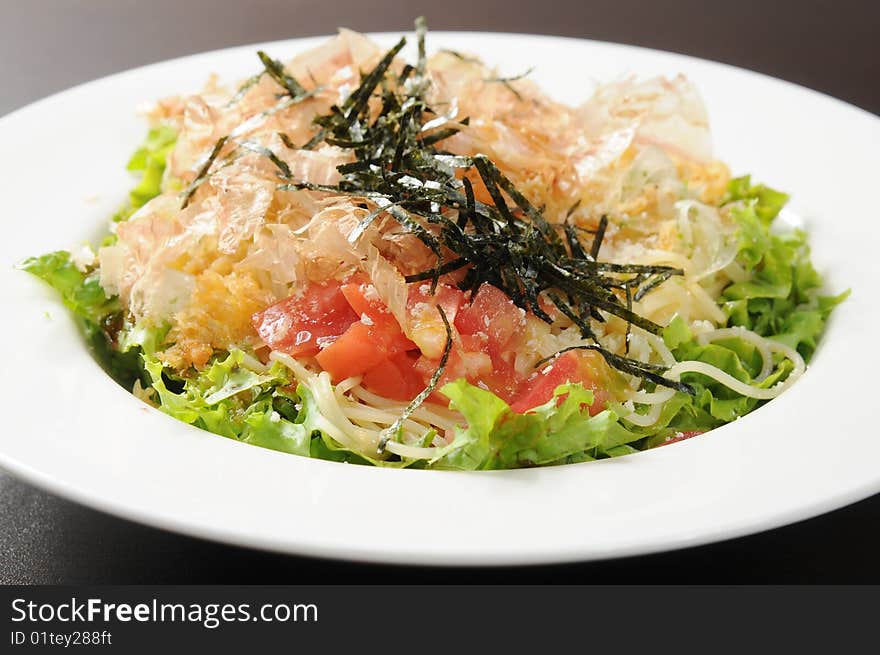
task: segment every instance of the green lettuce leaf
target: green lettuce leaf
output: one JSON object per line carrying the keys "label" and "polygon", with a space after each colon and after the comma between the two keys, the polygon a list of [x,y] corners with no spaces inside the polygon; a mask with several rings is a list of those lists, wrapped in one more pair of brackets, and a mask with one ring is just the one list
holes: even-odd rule
{"label": "green lettuce leaf", "polygon": [[622,426],[614,412],[607,410],[591,417],[587,408],[593,401],[593,393],[579,384],[560,385],[555,391],[553,399],[525,414],[517,414],[502,400],[493,394],[460,379],[444,386],[440,391],[450,399],[450,406],[463,414],[467,427],[457,427],[453,442],[440,450],[432,463],[435,468],[466,470],[498,469],[566,463],[587,460],[630,452],[622,447],[641,437]]}
{"label": "green lettuce leaf", "polygon": [[278,451],[304,456],[310,456],[310,435],[301,424],[294,423],[284,418],[270,406],[266,406],[250,411],[244,420],[246,426],[240,438],[243,442]]}
{"label": "green lettuce leaf", "polygon": [[762,221],[758,214],[754,203],[740,204],[731,207],[730,214],[738,226],[738,247],[737,259],[743,266],[747,272],[751,272],[760,264],[766,253],[770,250],[772,243],[771,236],[766,224]]}
{"label": "green lettuce leaf", "polygon": [[113,326],[122,319],[118,297],[107,297],[99,282],[99,273],[91,268],[83,271],[76,267],[68,251],[57,251],[38,257],[27,258],[18,267],[41,279],[56,291],[77,322],[92,352],[104,370],[121,385],[130,390],[136,379],[144,379],[139,356],[135,353],[127,353],[120,350],[113,334]]}
{"label": "green lettuce leaf", "polygon": [[814,352],[832,309],[849,295],[849,290],[834,296],[822,294],[823,280],[812,264],[806,234],[798,229],[779,234],[770,232],[771,223],[787,201],[787,196],[762,185],[752,185],[749,176],[731,180],[726,200],[731,203],[730,214],[739,225],[739,249],[737,260],[750,274],[750,279],[727,286],[722,295],[722,305],[729,318],[728,324],[744,327],[797,349],[808,361]]}
{"label": "green lettuce leaf", "polygon": [[765,226],[769,226],[789,200],[789,195],[760,184],[751,184],[751,175],[745,175],[731,180],[728,185],[728,189],[722,204],[732,203],[742,201],[754,208],[756,214]]}
{"label": "green lettuce leaf", "polygon": [[[724,203],[738,226],[739,249],[736,260],[749,275],[747,280],[729,285],[723,291],[721,303],[728,316],[728,326],[741,326],[797,349],[808,361],[813,353],[832,309],[846,298],[848,292],[835,296],[822,295],[823,280],[812,264],[806,234],[798,230],[776,233],[771,231],[772,223],[787,201],[788,196],[763,185],[756,185],[747,176],[731,180]],[[638,447],[653,447],[682,432],[703,432],[732,421],[750,412],[765,402],[741,396],[720,383],[700,374],[685,374],[681,379],[695,389],[694,396],[678,393],[665,404],[659,421],[648,428],[633,427],[632,431],[646,436]],[[758,384],[754,381],[761,369],[761,356],[751,344],[741,339],[725,339],[705,345],[698,344],[685,322],[676,317],[664,330],[663,338],[677,360],[696,360],[711,364],[746,383],[768,388],[787,377],[792,368],[792,364],[777,355],[775,372]]]}
{"label": "green lettuce leaf", "polygon": [[162,183],[168,156],[176,145],[177,134],[175,130],[168,126],[159,126],[150,129],[142,146],[137,149],[128,162],[127,170],[140,174],[140,179],[137,185],[130,191],[128,200],[112,219],[116,222],[125,221],[138,209],[162,192]]}
{"label": "green lettuce leaf", "polygon": [[244,352],[233,349],[225,358],[218,358],[208,367],[197,375],[187,378],[176,378],[167,371],[157,356],[143,353],[144,365],[150,377],[150,384],[157,394],[159,407],[164,412],[181,421],[220,435],[262,447],[309,457],[311,433],[304,425],[293,420],[285,403],[293,404],[293,400],[280,389],[289,383],[285,367],[277,363],[265,373],[254,371],[246,367]]}
{"label": "green lettuce leaf", "polygon": [[58,292],[64,304],[73,314],[94,324],[99,324],[109,314],[119,309],[117,298],[108,298],[99,282],[99,275],[97,271],[81,271],[71,260],[70,252],[64,251],[57,251],[38,257],[28,258],[20,264],[20,268],[43,280]]}

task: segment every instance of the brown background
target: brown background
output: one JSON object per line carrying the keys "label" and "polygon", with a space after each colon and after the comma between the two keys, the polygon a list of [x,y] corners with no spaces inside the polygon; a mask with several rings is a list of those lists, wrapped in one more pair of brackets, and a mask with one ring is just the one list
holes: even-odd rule
{"label": "brown background", "polygon": [[[426,14],[433,29],[512,31],[566,35],[642,45],[695,55],[757,70],[829,93],[876,113],[880,111],[880,19],[877,2],[750,0],[653,2],[628,0],[542,1],[514,0],[415,0],[410,2],[338,0],[253,0],[246,2],[194,0],[0,0],[0,114],[72,85],[127,68],[203,50],[268,40],[329,33],[339,24],[363,31],[408,30],[415,15]],[[880,495],[823,517],[751,537],[678,552],[589,564],[511,569],[449,570],[369,566],[272,555],[202,542],[118,520],[52,496],[0,473],[0,583],[158,583],[448,582],[880,582]],[[7,226],[17,218],[4,216]]]}

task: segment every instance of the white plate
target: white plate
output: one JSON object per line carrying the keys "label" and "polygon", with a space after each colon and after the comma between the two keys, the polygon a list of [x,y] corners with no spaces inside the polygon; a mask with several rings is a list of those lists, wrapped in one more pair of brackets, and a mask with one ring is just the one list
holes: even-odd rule
{"label": "white plate", "polygon": [[[47,288],[11,266],[26,256],[72,246],[97,235],[132,183],[123,166],[146,130],[133,111],[140,102],[200,88],[212,70],[231,81],[256,70],[255,45],[193,56],[126,72],[66,91],[0,119],[3,238],[0,244],[4,319],[2,323],[4,429],[0,434],[0,464],[18,476],[59,494],[125,518],[205,538],[292,553],[385,562],[439,564],[506,564],[584,560],[649,552],[709,542],[767,529],[828,511],[880,491],[880,459],[875,372],[880,370],[880,350],[874,341],[879,320],[877,174],[880,169],[880,120],[866,112],[809,90],[743,70],[673,54],[595,42],[523,35],[432,33],[428,45],[477,52],[509,74],[536,66],[533,76],[556,98],[574,103],[588,96],[592,83],[632,71],[645,74],[686,74],[696,82],[707,102],[718,156],[733,168],[793,194],[793,207],[807,220],[817,260],[832,289],[854,288],[852,297],[836,311],[826,337],[808,372],[790,391],[747,417],[701,437],[629,457],[547,469],[470,473],[378,469],[306,459],[245,445],[184,425],[144,405],[112,382],[89,356],[63,307]],[[262,45],[276,57],[286,58],[319,41],[308,39]],[[394,35],[379,35],[380,43],[391,44]]]}

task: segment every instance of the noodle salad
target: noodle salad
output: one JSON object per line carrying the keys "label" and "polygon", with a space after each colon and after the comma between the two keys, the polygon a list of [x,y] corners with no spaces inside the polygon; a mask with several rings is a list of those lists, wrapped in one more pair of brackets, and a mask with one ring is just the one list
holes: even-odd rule
{"label": "noodle salad", "polygon": [[243,442],[302,456],[381,466],[471,470],[563,464],[624,455],[692,437],[735,420],[784,392],[804,373],[833,307],[847,295],[826,296],[802,231],[778,229],[774,222],[789,198],[747,177],[734,177],[712,154],[707,114],[695,88],[686,78],[623,79],[603,84],[578,108],[556,103],[525,75],[504,77],[468,53],[443,50],[427,55],[425,21],[416,21],[417,58],[409,64],[400,57],[406,38],[386,52],[366,37],[348,30],[285,63],[258,51],[260,71],[232,89],[213,77],[199,94],[161,99],[147,110],[150,132],[127,166],[139,179],[101,244],[29,258],[20,266],[54,287],[78,320],[104,369],[137,397],[185,423]]}

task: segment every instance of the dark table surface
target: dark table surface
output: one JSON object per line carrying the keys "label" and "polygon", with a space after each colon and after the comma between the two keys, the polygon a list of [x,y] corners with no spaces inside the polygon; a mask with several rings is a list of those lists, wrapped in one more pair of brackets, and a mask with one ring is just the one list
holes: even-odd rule
{"label": "dark table surface", "polygon": [[[826,92],[876,113],[880,112],[880,12],[873,2],[767,0],[647,2],[643,0],[526,1],[522,0],[367,1],[349,0],[251,0],[247,2],[196,0],[0,0],[0,114],[72,85],[127,68],[203,50],[276,39],[331,33],[339,24],[362,31],[408,30],[415,15],[426,14],[432,28],[547,33],[629,43],[690,54],[753,69]],[[752,536],[698,548],[641,557],[563,566],[471,570],[373,566],[276,555],[210,543],[130,523],[55,497],[0,472],[0,583],[311,583],[334,582],[731,582],[779,582],[880,583],[880,495],[806,522]]]}

